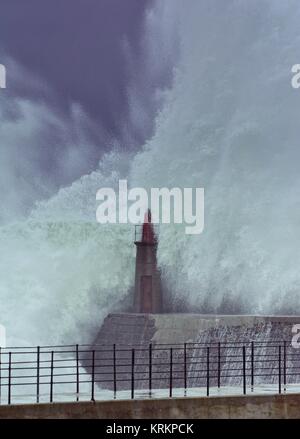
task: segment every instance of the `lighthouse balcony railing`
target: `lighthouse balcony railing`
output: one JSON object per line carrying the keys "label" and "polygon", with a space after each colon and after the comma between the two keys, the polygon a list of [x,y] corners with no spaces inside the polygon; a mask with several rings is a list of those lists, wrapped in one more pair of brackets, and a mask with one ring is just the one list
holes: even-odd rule
{"label": "lighthouse balcony railing", "polygon": [[149,224],[137,225],[135,227],[134,238],[134,242],[137,243],[147,243],[145,244],[157,243],[159,232],[159,225],[157,224],[147,223]]}

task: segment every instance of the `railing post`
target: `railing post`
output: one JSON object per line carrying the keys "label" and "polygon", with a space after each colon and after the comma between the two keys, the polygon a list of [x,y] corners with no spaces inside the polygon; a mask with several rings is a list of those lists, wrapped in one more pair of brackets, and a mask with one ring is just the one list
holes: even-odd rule
{"label": "railing post", "polygon": [[286,392],[287,378],[287,360],[286,345],[286,341],[284,341],[284,361],[283,365],[284,371],[283,370],[284,374],[284,392]]}
{"label": "railing post", "polygon": [[80,385],[79,383],[80,379],[79,381],[79,346],[80,345],[76,344],[76,397],[77,403],[79,400]]}
{"label": "railing post", "polygon": [[40,379],[40,346],[38,346],[37,349],[37,376],[36,391],[37,393],[36,398],[36,402],[39,403],[39,399]]}
{"label": "railing post", "polygon": [[169,386],[169,395],[170,399],[172,397],[173,387],[173,348],[170,348],[170,369]]}
{"label": "railing post", "polygon": [[244,345],[243,348],[243,394],[246,395],[246,349]]}
{"label": "railing post", "polygon": [[206,352],[206,360],[207,366],[206,370],[207,374],[206,373],[207,383],[207,396],[209,396],[210,392],[210,349],[211,348],[207,347]]}
{"label": "railing post", "polygon": [[9,352],[9,359],[8,376],[8,403],[10,406],[11,402],[11,372],[12,358],[12,354],[13,353]]}
{"label": "railing post", "polygon": [[54,351],[51,351],[51,363],[50,382],[50,403],[54,402],[53,401],[53,380],[54,364]]}
{"label": "railing post", "polygon": [[[48,351],[47,358],[43,347],[38,346],[29,351],[34,358],[36,352],[36,383],[32,382],[32,386],[36,386],[36,403],[43,401],[41,386],[50,384],[50,403],[52,403],[55,390],[57,400],[57,389],[54,388],[56,375],[54,374],[55,362],[55,350]],[[200,376],[202,380],[206,378],[206,392],[208,397],[210,393],[210,384],[216,385],[216,377],[218,389],[221,387],[222,369],[222,357],[225,362],[226,352],[222,354],[221,348],[226,349],[219,341],[212,346],[201,347],[201,362],[204,366],[201,370]],[[251,390],[254,391],[254,383],[256,379],[255,370],[259,366],[254,362],[260,363],[258,347],[252,340],[251,343],[243,346],[239,345],[237,349],[238,355],[237,360],[240,365],[240,353],[242,348],[242,366],[243,394],[247,395],[247,384],[249,394],[250,379],[251,377]],[[182,382],[182,360],[178,360],[183,348],[184,384],[184,390],[187,390],[188,367],[187,358],[187,343],[183,343],[179,348],[174,347],[166,348],[165,353],[169,355],[169,397],[172,398],[174,394],[173,387],[177,385],[176,380]],[[13,368],[16,363],[12,361],[14,352],[7,352],[0,348],[0,400],[6,397],[6,392],[1,391],[1,386],[8,385],[7,402],[11,405],[15,376]],[[278,364],[278,393],[286,392],[287,382],[289,378],[289,359],[288,342],[283,340],[276,345],[272,355]],[[135,369],[137,373],[137,383],[139,380],[140,356],[137,356],[137,364],[135,364],[135,349],[131,349],[131,365],[130,364],[130,348],[126,354],[127,372],[127,388],[130,389],[129,376],[131,366],[131,399],[135,398]],[[95,402],[95,384],[100,383],[100,378],[97,382],[96,355],[97,350],[92,350],[92,355],[91,376],[91,400]],[[153,374],[153,361],[156,366],[153,354],[153,345],[149,344],[148,358],[149,362],[149,395],[151,396],[154,379]],[[116,397],[117,385],[117,351],[115,343],[113,349],[113,374],[114,392]],[[79,345],[76,344],[76,384],[77,402],[79,399],[80,372],[79,367]],[[50,355],[50,382],[44,383],[43,378],[44,362],[48,363],[46,368],[49,372],[49,353]],[[142,356],[144,360],[142,369],[146,383],[147,381],[147,346]],[[215,359],[213,352],[216,352],[217,346],[217,359],[218,365],[217,378],[215,374],[216,370],[215,362],[210,367],[210,358]],[[8,356],[8,374],[3,374],[3,368],[7,361]],[[35,361],[33,361],[33,375],[31,379],[35,380]],[[241,378],[240,366],[238,366],[236,377]],[[206,355],[206,377],[205,376],[205,353]],[[277,372],[275,367],[275,372],[271,375],[276,377]],[[180,354],[174,354],[176,348]],[[165,374],[167,380],[168,370]],[[278,357],[276,352],[278,345]],[[73,369],[73,380],[74,378],[74,367]],[[205,391],[205,380],[204,382],[204,393]],[[111,384],[111,371],[110,378]]]}
{"label": "railing post", "polygon": [[251,390],[253,393],[254,389],[254,343],[252,340],[251,345]]}
{"label": "railing post", "polygon": [[184,343],[184,392],[186,396],[187,386],[187,345],[188,344]]}
{"label": "railing post", "polygon": [[278,360],[278,374],[279,394],[281,394],[281,377],[282,379],[281,374],[281,345],[279,345]]}
{"label": "railing post", "polygon": [[131,399],[134,399],[135,381],[135,375],[134,377],[135,371],[135,349],[132,349],[131,367]]}
{"label": "railing post", "polygon": [[116,344],[113,344],[113,381],[114,395],[114,399],[116,399],[117,387],[117,380],[116,357]]}
{"label": "railing post", "polygon": [[91,401],[95,401],[94,393],[95,381],[95,350],[92,350],[92,386],[91,397]]}
{"label": "railing post", "polygon": [[221,344],[222,343],[218,342],[218,389],[220,389],[221,383]]}
{"label": "railing post", "polygon": [[148,352],[149,358],[149,395],[151,398],[152,392],[152,344],[149,344],[149,354]]}

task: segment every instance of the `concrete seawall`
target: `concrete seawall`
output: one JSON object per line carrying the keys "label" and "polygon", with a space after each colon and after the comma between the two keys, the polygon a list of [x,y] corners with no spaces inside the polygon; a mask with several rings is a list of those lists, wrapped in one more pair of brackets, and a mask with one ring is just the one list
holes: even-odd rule
{"label": "concrete seawall", "polygon": [[[145,368],[138,368],[139,378],[144,378],[136,381],[136,389],[146,389],[148,385],[147,378],[150,369],[146,366],[149,362],[149,343],[153,346],[152,359],[156,366],[155,384],[157,388],[166,388],[169,384],[169,379],[161,365],[170,358],[169,345],[176,344],[173,354],[174,362],[180,364],[182,372],[184,360],[183,343],[191,343],[187,348],[187,371],[189,387],[205,386],[204,373],[199,372],[197,364],[206,354],[201,346],[214,343],[215,348],[210,352],[213,375],[211,386],[217,385],[216,367],[217,355],[222,356],[220,363],[220,374],[223,386],[241,386],[242,371],[234,373],[228,373],[228,368],[233,357],[242,362],[241,343],[245,344],[247,367],[251,367],[250,363],[252,353],[251,340],[255,343],[253,350],[256,360],[253,367],[256,384],[269,384],[277,382],[278,376],[278,350],[273,346],[285,343],[285,349],[287,373],[286,380],[288,384],[300,383],[300,372],[299,363],[296,359],[291,345],[293,324],[300,323],[300,316],[272,316],[226,315],[177,314],[108,314],[95,340],[96,345],[110,345],[111,353],[102,353],[96,349],[97,375],[102,387],[113,391],[113,382],[112,367],[107,367],[108,362],[113,363],[112,343],[116,345],[119,350],[116,360],[119,372],[118,390],[129,390],[131,383],[130,369],[124,365],[131,363],[131,352],[121,351],[121,345],[125,345],[139,349],[142,345],[144,350],[137,350],[135,355],[136,363],[145,364]],[[182,387],[182,379],[179,365],[173,377],[173,387]],[[90,356],[82,366],[90,364]],[[218,354],[217,347],[219,341],[222,345]],[[163,348],[158,349],[157,344],[163,344]],[[237,363],[237,367],[241,367],[241,363]],[[226,344],[232,347],[225,348]]]}
{"label": "concrete seawall", "polygon": [[95,402],[62,403],[22,405],[0,406],[0,419],[10,418],[19,419],[106,419],[225,419],[300,419],[300,394],[290,394],[288,395],[233,396],[229,397],[179,398],[143,400],[122,400]]}
{"label": "concrete seawall", "polygon": [[263,316],[241,315],[212,315],[190,314],[143,314],[115,313],[107,316],[95,340],[95,344],[103,345],[122,344],[130,345],[137,344],[162,343],[166,344],[202,341],[225,341],[264,340],[273,339],[290,340],[292,336],[292,326],[297,323],[300,323],[300,316]]}

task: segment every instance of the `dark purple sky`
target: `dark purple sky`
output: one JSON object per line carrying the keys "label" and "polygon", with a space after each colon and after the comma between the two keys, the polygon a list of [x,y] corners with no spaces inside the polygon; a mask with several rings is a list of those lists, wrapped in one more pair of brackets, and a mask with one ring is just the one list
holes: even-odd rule
{"label": "dark purple sky", "polygon": [[[0,0],[0,55],[14,61],[20,70],[15,81],[16,73],[7,69],[7,90],[2,94],[9,99],[0,103],[9,119],[20,118],[17,107],[13,107],[13,97],[25,98],[32,103],[44,103],[50,112],[63,121],[65,128],[57,128],[50,123],[29,136],[25,125],[24,136],[18,127],[18,138],[5,132],[5,142],[0,140],[0,147],[6,163],[2,164],[7,175],[5,179],[15,191],[20,193],[23,204],[30,207],[36,199],[51,196],[61,185],[67,185],[80,176],[95,169],[103,152],[109,150],[114,142],[126,150],[139,148],[151,134],[156,111],[155,90],[169,84],[172,66],[153,74],[145,71],[144,22],[146,9],[155,4],[152,0]],[[78,151],[80,143],[71,113],[71,106],[74,102],[81,105],[89,123],[83,125],[84,135],[87,140],[83,151]],[[133,124],[129,108],[128,92],[133,84],[142,109],[142,123]],[[65,160],[65,149],[69,149],[73,136],[77,143],[75,157],[81,157],[73,167]],[[15,207],[16,211],[23,209],[24,205]],[[66,130],[69,144],[65,145]],[[125,41],[129,51],[124,49]]]}
{"label": "dark purple sky", "polygon": [[[67,112],[69,103],[73,101],[79,102],[92,117],[99,118],[106,128],[114,135],[119,136],[118,115],[126,116],[128,72],[126,70],[122,39],[127,38],[138,62],[140,55],[140,40],[143,24],[143,16],[148,0],[11,0],[0,0],[0,42],[7,54],[44,79],[56,91],[55,103]],[[34,92],[26,87],[26,77],[23,86],[14,91],[34,99]]]}

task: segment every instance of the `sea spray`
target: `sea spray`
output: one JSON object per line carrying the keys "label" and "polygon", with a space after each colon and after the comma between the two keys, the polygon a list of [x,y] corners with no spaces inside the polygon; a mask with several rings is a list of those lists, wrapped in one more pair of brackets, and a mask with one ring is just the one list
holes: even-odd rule
{"label": "sea spray", "polygon": [[[107,313],[118,309],[121,300],[127,296],[133,283],[134,260],[133,231],[129,225],[97,225],[95,218],[95,195],[98,187],[114,187],[120,178],[126,178],[131,186],[152,187],[204,187],[206,220],[204,234],[186,237],[174,224],[161,227],[158,254],[160,266],[174,305],[184,302],[186,310],[203,312],[300,313],[300,236],[299,115],[300,99],[298,91],[291,87],[291,66],[299,61],[300,23],[300,4],[294,0],[227,0],[191,0],[188,5],[181,1],[166,1],[160,23],[175,22],[180,43],[180,55],[174,70],[174,82],[166,97],[164,108],[158,113],[154,135],[135,156],[113,156],[101,163],[99,170],[81,178],[68,188],[62,188],[56,196],[40,204],[25,222],[6,225],[0,229],[1,262],[0,269],[1,324],[6,326],[8,339],[25,343],[80,342],[90,339]],[[150,27],[148,38],[160,45]]]}

